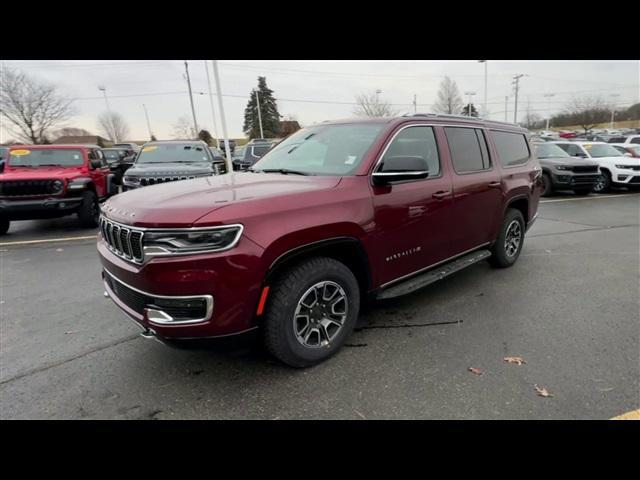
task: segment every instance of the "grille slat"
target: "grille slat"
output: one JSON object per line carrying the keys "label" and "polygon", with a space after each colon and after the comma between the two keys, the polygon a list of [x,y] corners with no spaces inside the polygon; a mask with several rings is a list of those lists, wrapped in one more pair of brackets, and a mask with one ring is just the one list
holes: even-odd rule
{"label": "grille slat", "polygon": [[598,167],[596,166],[572,166],[572,171],[576,173],[597,173],[598,171]]}
{"label": "grille slat", "polygon": [[0,181],[0,196],[23,197],[21,196],[57,195],[61,193],[62,189],[56,189],[54,186],[55,179],[47,179],[45,180],[26,180],[4,181]]}
{"label": "grille slat", "polygon": [[184,180],[198,178],[195,175],[187,176],[182,176],[160,177],[142,177],[140,180],[140,185],[143,186],[153,185],[161,183],[165,183],[170,182]]}
{"label": "grille slat", "polygon": [[142,244],[143,232],[126,227],[122,227],[103,217],[100,218],[100,230],[104,239],[110,250],[120,257],[140,263],[143,261],[143,248]]}

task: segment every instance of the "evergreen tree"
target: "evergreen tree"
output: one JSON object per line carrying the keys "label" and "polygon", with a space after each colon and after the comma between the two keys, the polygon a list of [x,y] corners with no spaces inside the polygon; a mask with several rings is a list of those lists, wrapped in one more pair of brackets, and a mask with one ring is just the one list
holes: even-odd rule
{"label": "evergreen tree", "polygon": [[[275,98],[273,96],[273,91],[267,87],[266,78],[258,76],[258,91],[263,134],[265,138],[275,138],[279,132],[280,115],[279,115]],[[245,109],[243,131],[248,135],[250,139],[256,138],[260,138],[260,127],[256,95],[256,91],[252,90],[248,103]]]}
{"label": "evergreen tree", "polygon": [[469,115],[469,110],[470,108],[471,112],[470,116],[475,117],[479,117],[478,111],[473,103],[465,105],[461,112],[462,115]]}

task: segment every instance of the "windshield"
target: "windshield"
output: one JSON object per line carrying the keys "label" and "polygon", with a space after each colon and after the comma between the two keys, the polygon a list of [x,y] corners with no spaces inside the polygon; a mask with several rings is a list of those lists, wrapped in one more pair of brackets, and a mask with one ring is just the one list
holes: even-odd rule
{"label": "windshield", "polygon": [[300,130],[265,154],[254,166],[253,170],[286,169],[310,174],[327,175],[348,175],[353,174],[384,125],[376,123],[374,124],[349,124],[316,126]]}
{"label": "windshield", "polygon": [[571,157],[563,149],[556,145],[547,143],[548,144],[535,144],[535,148],[537,156],[537,158],[541,159],[559,157]]}
{"label": "windshield", "polygon": [[15,149],[10,152],[9,164],[12,166],[28,166],[32,167],[45,166],[79,166],[83,165],[83,158],[82,151],[78,149]]}
{"label": "windshield", "polygon": [[145,146],[141,151],[135,163],[183,163],[206,162],[211,161],[206,151],[204,146],[189,144],[158,144]]}
{"label": "windshield", "polygon": [[607,144],[585,144],[583,146],[590,156],[595,158],[606,157],[619,157],[624,155],[612,146]]}
{"label": "windshield", "polygon": [[272,145],[270,144],[267,144],[263,145],[256,145],[251,147],[251,152],[252,156],[257,157],[259,157],[258,158],[262,156],[270,149]]}
{"label": "windshield", "polygon": [[122,150],[103,150],[104,155],[108,161],[118,160],[122,157],[126,156],[126,151]]}

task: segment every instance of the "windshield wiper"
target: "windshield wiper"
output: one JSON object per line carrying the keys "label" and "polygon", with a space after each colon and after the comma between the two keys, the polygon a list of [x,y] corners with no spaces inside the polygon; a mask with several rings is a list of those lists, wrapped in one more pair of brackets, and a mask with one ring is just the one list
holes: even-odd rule
{"label": "windshield wiper", "polygon": [[311,174],[294,170],[293,170],[281,168],[277,169],[266,169],[256,170],[252,169],[252,171],[257,172],[273,173],[290,174],[302,175],[306,176]]}

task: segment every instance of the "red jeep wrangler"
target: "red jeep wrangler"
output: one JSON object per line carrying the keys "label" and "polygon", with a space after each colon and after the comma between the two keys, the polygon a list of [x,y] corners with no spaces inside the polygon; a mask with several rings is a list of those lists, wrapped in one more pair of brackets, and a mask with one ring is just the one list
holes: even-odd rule
{"label": "red jeep wrangler", "polygon": [[362,299],[391,298],[414,291],[486,258],[498,268],[514,265],[522,249],[525,232],[535,219],[541,190],[541,169],[530,148],[527,131],[514,125],[457,116],[422,114],[390,119],[354,120],[324,123],[301,130],[280,143],[246,172],[170,183],[127,192],[104,202],[98,248],[102,263],[105,293],[143,329],[143,335],[154,336],[168,343],[176,340],[230,336],[261,327],[268,350],[286,364],[300,368],[318,363],[337,351],[355,326]]}
{"label": "red jeep wrangler", "polygon": [[6,234],[12,220],[24,220],[54,218],[77,213],[82,225],[88,227],[98,226],[99,214],[99,201],[117,192],[113,176],[99,146],[75,145],[25,145],[11,147],[5,169],[0,178],[0,234]]}

